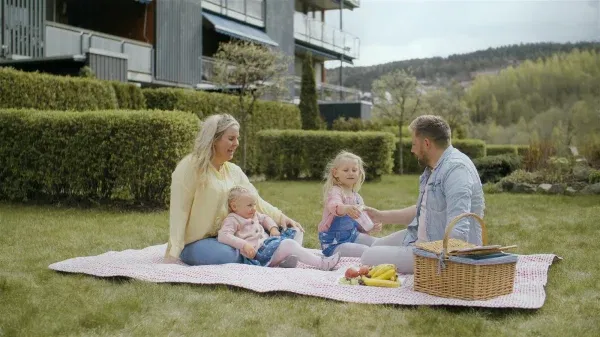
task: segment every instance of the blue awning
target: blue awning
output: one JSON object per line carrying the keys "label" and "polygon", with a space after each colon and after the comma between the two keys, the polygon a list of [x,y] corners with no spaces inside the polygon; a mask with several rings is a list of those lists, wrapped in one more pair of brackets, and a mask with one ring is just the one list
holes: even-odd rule
{"label": "blue awning", "polygon": [[[310,47],[300,44],[296,43],[295,46],[295,50],[298,52],[302,53],[306,53],[310,52],[312,55],[316,55],[326,59],[327,60],[339,60],[340,58],[340,54],[332,52],[329,52]],[[348,63],[353,64],[353,63],[352,59],[344,55],[343,60]]]}
{"label": "blue awning", "polygon": [[214,26],[214,30],[220,33],[236,38],[278,47],[278,44],[274,41],[264,32],[260,30],[216,15],[204,12],[203,13],[203,17],[207,20]]}

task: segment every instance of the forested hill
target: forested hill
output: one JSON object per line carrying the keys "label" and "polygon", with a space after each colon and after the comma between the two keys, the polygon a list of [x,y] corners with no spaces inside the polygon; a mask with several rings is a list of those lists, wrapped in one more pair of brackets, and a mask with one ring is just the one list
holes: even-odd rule
{"label": "forested hill", "polygon": [[[484,71],[501,69],[510,65],[515,65],[525,60],[534,60],[547,57],[557,52],[569,52],[575,49],[600,51],[600,43],[592,42],[581,42],[577,43],[536,43],[505,46],[476,51],[471,53],[452,55],[446,58],[438,57],[399,61],[371,66],[357,67],[344,67],[344,86],[356,88],[365,91],[370,91],[372,82],[383,74],[399,69],[412,69],[413,75],[419,79],[436,82],[449,80],[470,81],[472,72]],[[339,84],[339,68],[327,69],[327,83]]]}

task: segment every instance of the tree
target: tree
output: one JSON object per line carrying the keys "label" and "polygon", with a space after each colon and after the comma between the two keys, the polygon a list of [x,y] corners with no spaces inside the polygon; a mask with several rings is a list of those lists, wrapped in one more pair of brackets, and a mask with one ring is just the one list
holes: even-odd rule
{"label": "tree", "polygon": [[317,98],[315,75],[313,64],[312,54],[309,53],[305,55],[303,61],[301,87],[301,91],[299,107],[301,113],[302,123],[302,129],[311,130],[319,129],[321,124],[320,115]]}
{"label": "tree", "polygon": [[[373,82],[374,107],[378,110],[381,117],[392,119],[396,121],[398,126],[398,133],[401,145],[403,135],[402,129],[406,120],[414,116],[419,106],[420,100],[420,94],[417,79],[402,69],[384,75]],[[403,146],[399,146],[400,169],[398,173],[403,174]]]}
{"label": "tree", "polygon": [[[291,62],[289,58],[277,50],[261,45],[241,40],[232,40],[231,42],[221,43],[217,52],[214,56],[215,60],[214,69],[214,82],[224,90],[233,93],[239,97],[237,109],[242,136],[246,136],[248,123],[251,118],[257,100],[268,95],[275,100],[287,91],[289,82],[288,69]],[[245,140],[242,145],[242,169],[246,169],[247,142]]]}
{"label": "tree", "polygon": [[452,131],[452,134],[458,138],[465,138],[468,124],[469,124],[469,113],[465,103],[461,101],[464,91],[457,82],[448,88],[439,89],[426,94],[423,98],[431,113],[442,116],[448,123]]}

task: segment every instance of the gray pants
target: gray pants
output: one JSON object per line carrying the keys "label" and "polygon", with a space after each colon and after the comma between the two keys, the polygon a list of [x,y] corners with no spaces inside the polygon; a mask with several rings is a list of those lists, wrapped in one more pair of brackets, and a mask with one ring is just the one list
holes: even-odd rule
{"label": "gray pants", "polygon": [[409,274],[413,274],[413,267],[414,263],[413,250],[413,246],[403,246],[402,244],[407,233],[407,230],[401,230],[385,237],[376,239],[371,246],[365,249],[361,257],[361,263],[366,265],[391,264],[395,264],[399,273]]}

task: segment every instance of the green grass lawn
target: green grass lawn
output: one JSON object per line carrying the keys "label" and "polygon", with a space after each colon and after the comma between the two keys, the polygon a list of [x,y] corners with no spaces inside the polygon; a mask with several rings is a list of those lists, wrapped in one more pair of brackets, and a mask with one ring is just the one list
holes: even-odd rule
{"label": "green grass lawn", "polygon": [[[600,197],[579,197],[494,194],[487,196],[486,220],[491,243],[519,245],[518,253],[555,253],[565,260],[550,267],[546,304],[538,311],[393,306],[352,304],[285,293],[263,294],[222,286],[152,284],[134,280],[111,280],[71,274],[60,274],[46,268],[51,263],[74,257],[100,254],[110,250],[136,249],[167,242],[168,212],[132,212],[0,204],[0,336],[295,336],[468,336],[472,335],[509,336],[596,336],[600,330],[600,274],[598,270],[600,226]],[[256,184],[263,197],[303,224],[307,230],[305,246],[317,248],[316,226],[321,216],[321,184],[306,182],[262,182]],[[408,206],[416,201],[417,177],[386,176],[381,182],[365,184],[362,194],[367,204],[382,209]],[[400,229],[388,225],[382,235]]]}

